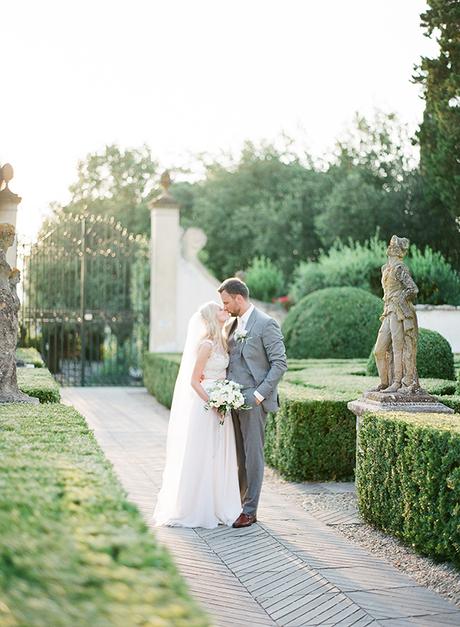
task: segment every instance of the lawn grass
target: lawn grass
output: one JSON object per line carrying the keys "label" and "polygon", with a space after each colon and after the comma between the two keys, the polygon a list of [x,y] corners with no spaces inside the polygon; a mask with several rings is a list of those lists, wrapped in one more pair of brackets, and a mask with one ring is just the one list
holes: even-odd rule
{"label": "lawn grass", "polygon": [[204,626],[210,623],[190,598],[183,582],[166,551],[159,546],[135,507],[127,501],[124,491],[82,416],[73,408],[56,403],[34,406],[11,403],[0,408],[0,626],[11,627],[146,626]]}

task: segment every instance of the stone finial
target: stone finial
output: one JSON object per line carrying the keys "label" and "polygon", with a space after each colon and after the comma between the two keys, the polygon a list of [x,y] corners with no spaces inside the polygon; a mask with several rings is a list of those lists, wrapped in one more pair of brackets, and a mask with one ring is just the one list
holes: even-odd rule
{"label": "stone finial", "polygon": [[21,197],[11,191],[9,187],[9,183],[14,176],[14,171],[12,165],[6,162],[0,169],[0,205],[8,204],[17,205],[22,201]]}
{"label": "stone finial", "polygon": [[168,170],[165,170],[162,174],[160,180],[160,184],[163,189],[165,194],[167,194],[172,181]]}
{"label": "stone finial", "polygon": [[7,163],[2,166],[1,171],[1,177],[6,184],[7,188],[10,181],[11,181],[14,176],[14,171],[12,165],[8,163]]}
{"label": "stone finial", "polygon": [[155,208],[162,207],[174,209],[179,209],[179,205],[171,194],[169,190],[172,182],[169,171],[165,170],[162,174],[160,178],[160,184],[162,188],[162,192],[159,197],[153,200],[150,204],[150,208]]}

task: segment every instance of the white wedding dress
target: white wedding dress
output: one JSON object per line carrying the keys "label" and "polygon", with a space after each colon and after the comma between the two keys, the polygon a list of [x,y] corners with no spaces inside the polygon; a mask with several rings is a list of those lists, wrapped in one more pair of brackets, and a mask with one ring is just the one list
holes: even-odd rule
{"label": "white wedding dress", "polygon": [[[185,367],[186,355],[185,349],[181,367],[175,389],[168,432],[167,455],[162,485],[153,517],[155,526],[173,526],[214,528],[220,524],[231,525],[241,513],[241,504],[239,488],[234,429],[230,415],[226,416],[224,424],[220,426],[218,415],[212,410],[205,410],[204,402],[193,389],[183,370],[190,376],[190,365]],[[226,369],[228,365],[229,355],[211,343],[213,348],[204,370],[203,387],[208,391],[217,380],[226,378]]]}

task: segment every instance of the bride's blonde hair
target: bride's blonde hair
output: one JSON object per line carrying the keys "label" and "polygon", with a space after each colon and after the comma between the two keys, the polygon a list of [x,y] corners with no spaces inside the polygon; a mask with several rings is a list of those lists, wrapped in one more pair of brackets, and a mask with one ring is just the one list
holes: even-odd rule
{"label": "bride's blonde hair", "polygon": [[211,300],[200,307],[199,311],[205,323],[206,329],[206,333],[203,339],[210,339],[213,343],[217,343],[219,345],[225,350],[227,350],[227,344],[223,329],[218,320],[217,315],[221,308],[218,304]]}

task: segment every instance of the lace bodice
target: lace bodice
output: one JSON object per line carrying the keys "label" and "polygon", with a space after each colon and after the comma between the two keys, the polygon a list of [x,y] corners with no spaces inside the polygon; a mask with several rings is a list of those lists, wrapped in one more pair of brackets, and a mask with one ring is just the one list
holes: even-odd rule
{"label": "lace bodice", "polygon": [[215,344],[210,340],[204,340],[203,343],[208,343],[212,345],[212,350],[203,372],[204,378],[213,380],[226,378],[226,371],[229,361],[228,353],[224,351],[221,347]]}

